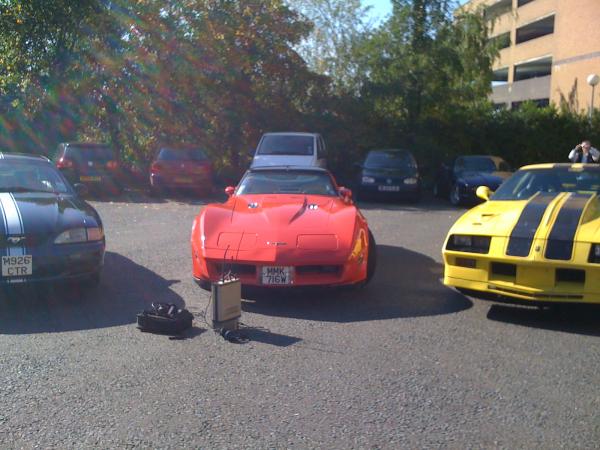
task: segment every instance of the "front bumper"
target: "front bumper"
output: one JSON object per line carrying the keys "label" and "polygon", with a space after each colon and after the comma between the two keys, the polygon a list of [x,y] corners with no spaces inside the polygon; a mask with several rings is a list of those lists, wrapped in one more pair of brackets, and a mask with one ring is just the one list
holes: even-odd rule
{"label": "front bumper", "polygon": [[[233,264],[225,263],[225,272],[229,271],[240,279],[242,285],[269,288],[288,288],[318,286],[341,286],[359,283],[366,279],[366,264],[359,264],[352,262],[345,264],[310,264],[294,265],[273,263],[268,264],[245,261],[237,261]],[[262,266],[280,266],[291,267],[291,283],[271,285],[262,283]],[[222,261],[216,260],[207,260],[206,265],[208,273],[196,278],[213,281],[217,281],[223,274]]]}
{"label": "front bumper", "polygon": [[474,293],[478,297],[489,300],[511,300],[526,304],[575,303],[600,304],[600,266],[591,264],[572,264],[567,262],[522,260],[515,258],[496,258],[485,255],[448,251],[444,251],[445,270],[443,284]]}
{"label": "front bumper", "polygon": [[42,248],[27,249],[26,253],[33,256],[32,275],[24,277],[8,277],[0,276],[0,285],[5,285],[21,283],[30,283],[64,281],[83,279],[87,278],[100,272],[104,264],[105,244],[102,240],[98,242],[60,245],[48,245]]}
{"label": "front bumper", "polygon": [[414,197],[419,195],[421,190],[420,183],[412,184],[404,184],[402,180],[389,184],[385,183],[361,183],[360,188],[360,194],[365,196],[374,197]]}

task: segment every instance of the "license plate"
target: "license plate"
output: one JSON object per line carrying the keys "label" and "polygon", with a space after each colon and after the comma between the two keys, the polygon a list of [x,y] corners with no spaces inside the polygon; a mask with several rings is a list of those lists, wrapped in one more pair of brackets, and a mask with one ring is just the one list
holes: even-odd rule
{"label": "license plate", "polygon": [[101,181],[101,177],[99,176],[80,176],[80,181],[95,182],[99,182]]}
{"label": "license plate", "polygon": [[383,186],[378,186],[378,190],[384,192],[398,192],[400,191],[400,187],[398,186],[389,186],[385,185]]}
{"label": "license plate", "polygon": [[192,183],[192,178],[186,177],[176,177],[175,180],[175,182],[180,183]]}
{"label": "license plate", "polygon": [[32,275],[32,255],[24,255],[22,256],[2,256],[2,277],[19,277],[28,276]]}
{"label": "license plate", "polygon": [[262,267],[262,285],[287,285],[292,284],[292,276],[291,278],[292,271],[291,267],[270,266]]}

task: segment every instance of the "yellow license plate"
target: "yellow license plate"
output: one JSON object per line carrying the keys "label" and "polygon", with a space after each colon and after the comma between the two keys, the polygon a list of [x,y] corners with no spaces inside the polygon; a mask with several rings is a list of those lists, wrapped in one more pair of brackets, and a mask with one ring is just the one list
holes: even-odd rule
{"label": "yellow license plate", "polygon": [[80,176],[80,181],[95,182],[99,182],[101,181],[101,177],[99,176]]}
{"label": "yellow license plate", "polygon": [[176,179],[175,177],[175,182],[180,183],[192,183],[192,178],[186,177],[177,177]]}

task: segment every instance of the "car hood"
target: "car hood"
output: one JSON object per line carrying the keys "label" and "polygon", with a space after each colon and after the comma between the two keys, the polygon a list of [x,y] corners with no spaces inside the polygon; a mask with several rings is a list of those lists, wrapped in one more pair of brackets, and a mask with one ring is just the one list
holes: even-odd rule
{"label": "car hood", "polygon": [[315,166],[314,155],[255,155],[251,165],[252,168],[270,166]]}
{"label": "car hood", "polygon": [[471,234],[504,237],[510,237],[513,232],[534,238],[544,240],[566,236],[579,241],[600,243],[600,202],[598,196],[594,194],[553,193],[534,196],[528,200],[510,201],[498,201],[490,200],[466,212],[452,227],[449,234]]}
{"label": "car hood", "polygon": [[469,171],[467,172],[462,172],[457,175],[457,181],[462,182],[467,185],[476,187],[481,186],[487,186],[495,190],[502,182],[512,175],[510,172],[477,172]]}
{"label": "car hood", "polygon": [[47,235],[59,233],[67,229],[79,227],[101,226],[100,218],[94,209],[86,203],[76,197],[49,193],[0,193],[0,204],[2,208],[4,220],[0,220],[0,232],[4,235]]}
{"label": "car hood", "polygon": [[265,252],[306,252],[319,253],[323,256],[347,254],[353,244],[357,215],[360,214],[354,206],[337,197],[305,195],[252,195],[234,196],[225,203],[209,205],[202,211],[200,223],[204,249],[207,257],[223,257],[227,253],[229,258],[252,260],[265,256]]}

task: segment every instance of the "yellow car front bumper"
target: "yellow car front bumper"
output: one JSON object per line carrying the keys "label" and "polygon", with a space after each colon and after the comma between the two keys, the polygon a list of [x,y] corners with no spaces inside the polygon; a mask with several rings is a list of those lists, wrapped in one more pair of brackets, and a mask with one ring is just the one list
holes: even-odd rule
{"label": "yellow car front bumper", "polygon": [[494,258],[487,255],[445,251],[444,256],[445,265],[444,284],[463,290],[473,291],[476,296],[487,299],[496,296],[498,300],[517,300],[521,303],[577,303],[600,304],[600,265],[592,264],[575,264],[564,261],[539,261],[515,258]]}

